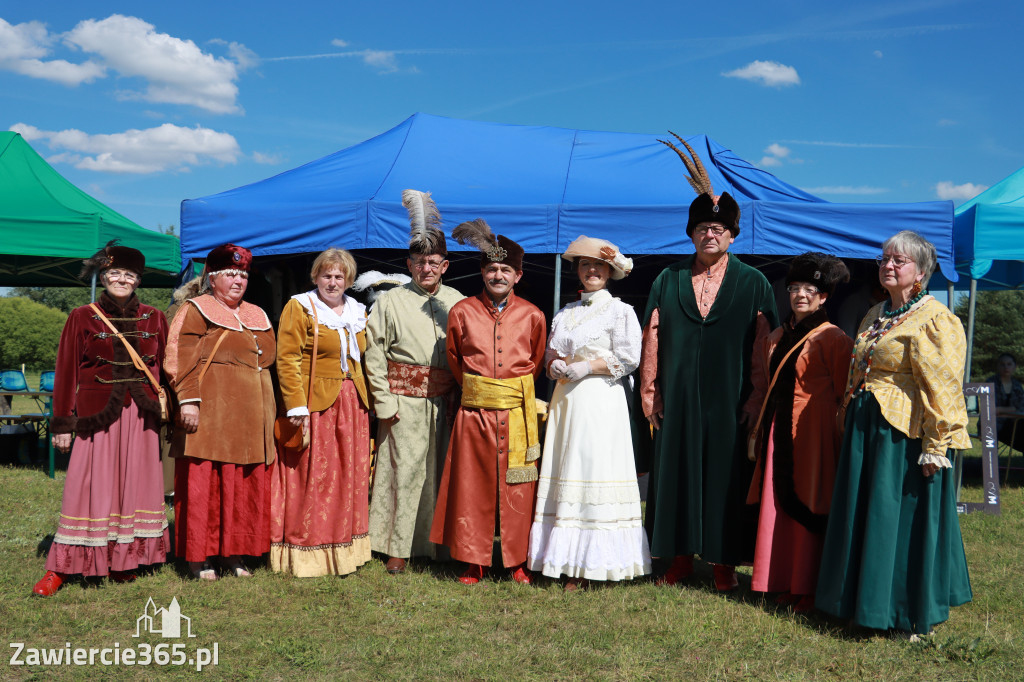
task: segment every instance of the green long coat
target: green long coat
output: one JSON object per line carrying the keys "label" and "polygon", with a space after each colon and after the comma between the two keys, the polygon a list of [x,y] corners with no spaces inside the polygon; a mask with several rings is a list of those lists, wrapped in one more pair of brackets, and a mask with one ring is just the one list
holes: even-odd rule
{"label": "green long coat", "polygon": [[692,286],[691,271],[696,255],[663,270],[653,285],[644,319],[645,327],[655,309],[659,310],[658,351],[658,381],[664,405],[664,422],[654,435],[645,523],[653,556],[666,557],[695,553],[707,561],[734,565],[752,560],[757,511],[746,508],[745,499],[754,466],[747,461],[745,433],[738,423],[743,405],[750,392],[750,361],[756,333],[758,312],[764,314],[771,330],[779,324],[772,289],[763,275],[731,254],[721,289],[706,319],[701,318]]}

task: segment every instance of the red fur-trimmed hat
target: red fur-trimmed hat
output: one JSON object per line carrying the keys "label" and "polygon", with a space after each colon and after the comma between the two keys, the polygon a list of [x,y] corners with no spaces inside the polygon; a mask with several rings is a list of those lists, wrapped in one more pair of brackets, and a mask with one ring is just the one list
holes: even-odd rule
{"label": "red fur-trimmed hat", "polygon": [[224,271],[232,270],[249,273],[253,255],[247,248],[228,243],[217,247],[208,254],[205,264],[205,272],[207,276]]}

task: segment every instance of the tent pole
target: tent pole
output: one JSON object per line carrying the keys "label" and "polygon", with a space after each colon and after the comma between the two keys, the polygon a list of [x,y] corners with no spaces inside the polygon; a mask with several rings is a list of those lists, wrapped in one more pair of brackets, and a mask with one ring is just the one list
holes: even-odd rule
{"label": "tent pole", "polygon": [[96,282],[97,278],[95,270],[91,277],[91,290],[90,294],[91,298],[91,302],[96,302]]}
{"label": "tent pole", "polygon": [[970,285],[968,316],[967,346],[964,383],[970,382],[974,334],[976,305],[977,289],[977,281],[972,277]]}
{"label": "tent pole", "polygon": [[555,261],[554,280],[553,309],[553,316],[558,313],[560,306],[561,274],[561,258],[560,254],[554,254]]}
{"label": "tent pole", "polygon": [[952,282],[947,282],[947,305],[951,312],[955,312],[954,299],[955,292],[954,291],[954,286]]}

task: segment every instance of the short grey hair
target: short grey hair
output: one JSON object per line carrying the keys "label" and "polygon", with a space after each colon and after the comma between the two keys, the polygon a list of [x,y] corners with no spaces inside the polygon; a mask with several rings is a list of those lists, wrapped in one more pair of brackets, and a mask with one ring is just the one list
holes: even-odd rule
{"label": "short grey hair", "polygon": [[935,269],[937,261],[937,254],[934,245],[914,231],[902,230],[885,241],[882,246],[883,253],[891,250],[907,256],[916,264],[918,272],[924,274],[921,283],[922,288],[927,286],[929,280]]}

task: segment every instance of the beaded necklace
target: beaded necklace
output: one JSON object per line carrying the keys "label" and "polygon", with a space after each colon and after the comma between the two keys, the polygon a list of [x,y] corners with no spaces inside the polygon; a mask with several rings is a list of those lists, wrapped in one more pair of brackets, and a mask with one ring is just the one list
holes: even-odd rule
{"label": "beaded necklace", "polygon": [[[877,346],[884,336],[904,322],[927,294],[927,290],[923,290],[899,309],[890,311],[890,301],[885,302],[878,318],[860,337],[871,342],[863,351],[863,359],[858,363],[856,358],[858,354],[856,343],[851,358],[847,391],[847,401],[864,392],[867,378],[870,372],[874,353]],[[859,383],[855,386],[855,380],[858,374],[857,370],[862,370]]]}

